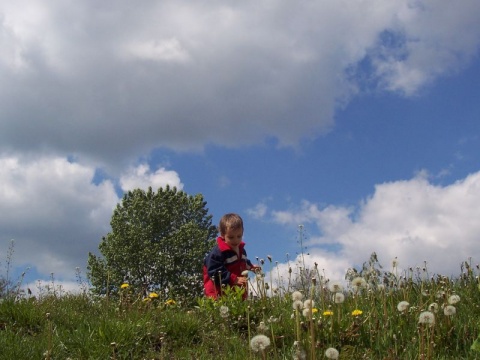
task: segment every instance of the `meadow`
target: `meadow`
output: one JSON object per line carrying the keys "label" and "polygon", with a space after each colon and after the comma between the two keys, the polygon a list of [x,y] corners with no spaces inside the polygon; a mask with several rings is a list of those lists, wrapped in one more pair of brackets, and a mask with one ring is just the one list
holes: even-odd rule
{"label": "meadow", "polygon": [[479,325],[480,309],[479,266],[466,261],[460,265],[458,277],[453,278],[429,273],[427,267],[399,270],[395,261],[385,272],[374,256],[359,270],[350,269],[345,279],[329,280],[314,265],[311,269],[295,266],[287,279],[274,279],[276,263],[269,256],[265,261],[260,259],[264,271],[250,276],[250,297],[244,302],[240,289],[226,288],[222,298],[217,301],[203,298],[193,299],[170,299],[159,293],[143,293],[127,284],[118,284],[116,290],[104,296],[93,296],[83,282],[83,291],[75,294],[65,293],[53,286],[44,288],[34,296],[13,287],[0,301],[0,359],[253,359],[480,359]]}

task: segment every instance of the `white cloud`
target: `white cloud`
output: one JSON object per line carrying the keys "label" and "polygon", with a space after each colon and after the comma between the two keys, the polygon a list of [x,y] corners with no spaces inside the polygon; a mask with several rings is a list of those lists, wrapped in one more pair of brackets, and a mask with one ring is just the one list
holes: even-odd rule
{"label": "white cloud", "polygon": [[[310,239],[308,261],[311,267],[315,261],[331,277],[343,276],[348,267],[358,267],[367,260],[372,252],[376,252],[381,263],[388,268],[395,256],[404,268],[422,266],[426,260],[429,272],[451,276],[460,275],[460,263],[471,258],[475,261],[480,261],[480,251],[478,247],[478,237],[480,233],[480,210],[478,206],[480,199],[480,172],[470,175],[462,180],[447,186],[440,186],[430,183],[425,177],[419,176],[407,181],[398,181],[376,185],[374,194],[364,202],[355,215],[350,208],[337,208],[329,206],[322,208],[315,204],[305,202],[295,211],[280,211],[273,213],[273,219],[282,224],[304,223],[306,227],[321,232],[318,237]],[[339,245],[340,251],[328,251],[328,244]]]}
{"label": "white cloud", "polygon": [[266,204],[264,203],[258,203],[254,208],[248,209],[247,210],[247,214],[254,218],[263,218],[267,213],[268,208]]}
{"label": "white cloud", "polygon": [[[372,72],[385,89],[411,94],[439,76],[458,69],[477,53],[480,42],[479,4],[477,0],[367,1],[353,2],[348,0],[283,2],[274,1],[225,3],[216,1],[198,2],[167,1],[146,3],[141,7],[109,0],[98,3],[85,2],[69,3],[21,0],[13,2],[0,1],[0,37],[3,51],[0,57],[0,98],[1,114],[0,150],[36,151],[46,148],[110,164],[131,160],[132,153],[146,154],[154,147],[168,147],[176,149],[199,149],[209,143],[236,146],[261,142],[267,137],[277,138],[280,145],[296,145],[302,138],[315,138],[332,128],[335,108],[349,99],[356,87],[358,65],[365,59],[371,59]],[[391,33],[391,44],[382,37]]]}
{"label": "white cloud", "polygon": [[124,174],[120,178],[120,185],[123,191],[134,190],[132,189],[138,188],[146,190],[150,187],[155,191],[159,188],[168,185],[171,187],[175,187],[179,190],[183,189],[183,185],[180,180],[178,173],[172,170],[167,170],[162,167],[153,172],[152,173],[148,164],[141,164],[136,167],[132,167]]}
{"label": "white cloud", "polygon": [[63,158],[23,158],[7,156],[0,158],[0,196],[1,200],[0,205],[0,253],[6,254],[12,238],[14,243],[13,266],[32,266],[43,275],[55,273],[56,279],[73,278],[76,266],[85,269],[88,252],[96,252],[101,237],[109,231],[109,222],[114,207],[119,200],[111,181],[104,181],[98,184],[92,183],[95,170],[77,163],[72,163]]}
{"label": "white cloud", "polygon": [[128,46],[127,51],[132,54],[132,56],[145,60],[151,60],[183,63],[189,60],[190,56],[185,49],[176,38],[169,38],[171,39],[159,40],[161,41],[153,40],[146,41],[144,42],[134,43]]}

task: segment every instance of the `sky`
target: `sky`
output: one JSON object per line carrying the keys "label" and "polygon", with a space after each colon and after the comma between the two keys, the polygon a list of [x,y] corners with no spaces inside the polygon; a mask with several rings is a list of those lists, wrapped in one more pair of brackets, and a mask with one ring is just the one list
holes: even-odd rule
{"label": "sky", "polygon": [[0,1],[0,272],[15,282],[25,272],[24,284],[33,288],[38,281],[51,281],[73,290],[78,283],[78,272],[85,278],[88,252],[97,253],[101,238],[109,232],[112,212],[126,190],[174,186],[192,195],[202,193],[215,225],[224,213],[237,212],[244,218],[246,249],[251,260],[271,258],[283,270],[303,256],[309,267],[316,262],[328,279],[342,280],[348,267],[360,268],[373,251],[387,270],[395,257],[401,269],[428,267],[429,274],[460,275],[463,261],[480,262],[480,157],[480,2],[476,0],[399,0],[199,1],[184,0],[144,1],[140,4],[127,1]]}

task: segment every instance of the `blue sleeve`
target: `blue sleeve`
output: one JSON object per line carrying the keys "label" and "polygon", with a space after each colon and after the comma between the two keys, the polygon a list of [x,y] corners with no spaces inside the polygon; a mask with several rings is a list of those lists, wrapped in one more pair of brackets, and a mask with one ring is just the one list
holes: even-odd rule
{"label": "blue sleeve", "polygon": [[[215,247],[207,256],[205,259],[205,264],[209,278],[213,279],[214,283],[218,286],[222,284],[227,285],[230,283],[230,279],[231,273],[226,269],[224,257],[218,247]],[[221,283],[219,282],[221,277]]]}

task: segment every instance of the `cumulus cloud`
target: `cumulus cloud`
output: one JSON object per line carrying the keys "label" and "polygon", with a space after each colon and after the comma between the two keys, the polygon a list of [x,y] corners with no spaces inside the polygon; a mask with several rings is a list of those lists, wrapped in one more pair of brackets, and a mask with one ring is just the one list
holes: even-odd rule
{"label": "cumulus cloud", "polygon": [[[112,1],[67,3],[20,0],[0,2],[0,38],[2,42],[0,100],[0,150],[36,151],[45,149],[62,153],[71,153],[106,164],[132,160],[133,154],[144,154],[159,146],[181,149],[199,149],[209,143],[236,146],[261,142],[267,137],[276,137],[281,145],[295,145],[300,139],[317,137],[332,128],[335,108],[346,101],[360,88],[359,79],[372,78],[384,89],[411,95],[439,76],[457,70],[476,54],[480,41],[479,2],[475,0],[368,1],[354,2],[348,0],[283,2],[274,1],[225,3],[214,0],[200,3],[192,1],[145,2],[142,6]],[[368,70],[368,76],[358,76]]]}
{"label": "cumulus cloud", "polygon": [[[478,237],[480,233],[480,225],[477,220],[480,216],[480,211],[477,205],[480,200],[480,171],[468,176],[462,180],[446,186],[433,185],[425,176],[418,176],[413,179],[380,184],[376,186],[374,194],[368,198],[356,209],[327,206],[322,208],[316,204],[305,201],[295,210],[272,212],[272,219],[281,224],[304,224],[320,234],[308,240],[309,254],[306,258],[311,268],[314,262],[318,263],[320,269],[324,269],[330,278],[342,279],[350,266],[359,269],[374,251],[383,265],[388,268],[396,256],[402,269],[419,266],[423,268],[426,261],[429,272],[450,276],[459,276],[461,262],[469,260],[479,261]],[[334,252],[327,247],[333,243],[339,250]]]}
{"label": "cumulus cloud", "polygon": [[75,267],[85,268],[88,251],[96,252],[102,235],[106,234],[113,209],[119,200],[112,183],[107,180],[97,184],[93,182],[95,169],[60,158],[37,158],[1,157],[0,162],[0,196],[1,200],[0,205],[0,253],[7,254],[10,241],[14,241],[13,265],[22,266],[31,266],[43,275],[53,273],[60,277],[74,278]]}
{"label": "cumulus cloud", "polygon": [[158,169],[154,172],[151,171],[148,164],[141,164],[137,166],[129,168],[120,178],[120,186],[124,192],[138,188],[146,190],[150,187],[155,191],[159,188],[168,185],[171,187],[175,187],[179,190],[183,189],[183,185],[180,180],[178,173],[172,170],[167,170],[163,167]]}

